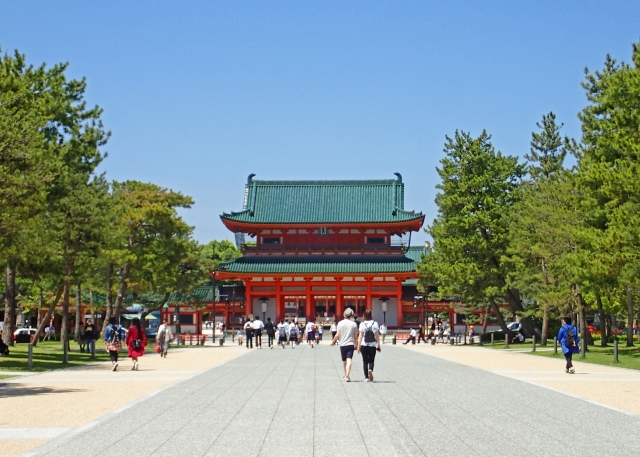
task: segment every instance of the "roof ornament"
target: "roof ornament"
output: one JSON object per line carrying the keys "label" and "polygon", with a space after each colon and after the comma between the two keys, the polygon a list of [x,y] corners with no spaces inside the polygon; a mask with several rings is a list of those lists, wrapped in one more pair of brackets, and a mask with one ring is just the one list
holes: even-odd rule
{"label": "roof ornament", "polygon": [[257,175],[255,173],[251,173],[251,175],[250,173],[247,179],[247,183],[248,185],[252,183],[253,181],[253,177]]}
{"label": "roof ornament", "polygon": [[402,177],[400,173],[396,172],[394,172],[394,175],[398,176],[397,177],[396,181],[398,184],[402,184]]}

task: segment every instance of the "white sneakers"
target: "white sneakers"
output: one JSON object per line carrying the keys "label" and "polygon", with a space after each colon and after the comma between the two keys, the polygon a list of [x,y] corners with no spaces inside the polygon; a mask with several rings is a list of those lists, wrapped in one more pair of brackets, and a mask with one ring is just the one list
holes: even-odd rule
{"label": "white sneakers", "polygon": [[118,364],[116,361],[112,366],[112,370],[110,371],[116,371],[117,369]]}

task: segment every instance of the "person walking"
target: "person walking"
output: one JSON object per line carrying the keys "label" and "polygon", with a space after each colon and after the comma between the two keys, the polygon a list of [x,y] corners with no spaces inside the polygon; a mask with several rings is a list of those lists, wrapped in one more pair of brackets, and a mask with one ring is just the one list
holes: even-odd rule
{"label": "person walking", "polygon": [[421,340],[424,341],[425,344],[428,344],[428,342],[424,332],[424,326],[421,325],[419,328],[419,331],[417,339],[417,343],[420,344]]}
{"label": "person walking", "polygon": [[368,309],[364,313],[364,319],[359,328],[358,348],[358,352],[362,354],[365,379],[365,382],[374,382],[373,372],[376,352],[381,352],[379,337],[379,326],[377,322],[372,319],[372,311]]}
{"label": "person walking", "polygon": [[278,344],[282,346],[283,350],[284,349],[286,345],[288,340],[287,337],[289,329],[289,324],[283,320],[278,324],[277,328],[278,332]]}
{"label": "person walking", "polygon": [[410,342],[412,342],[412,344],[415,344],[416,336],[416,330],[413,328],[411,328],[409,338],[403,344],[405,345],[409,343]]}
{"label": "person walking", "polygon": [[160,356],[166,358],[170,343],[173,337],[171,329],[168,325],[167,321],[168,320],[164,319],[161,325],[158,329],[157,338],[157,342],[160,349]]}
{"label": "person walking", "polygon": [[350,382],[350,372],[352,364],[352,360],[356,342],[355,335],[358,327],[356,323],[351,320],[353,317],[353,311],[350,307],[344,310],[344,319],[339,322],[337,326],[336,335],[332,338],[331,346],[334,346],[337,342],[340,348],[344,371],[345,374],[343,378],[346,382]]}
{"label": "person walking", "polygon": [[121,326],[116,324],[116,317],[109,317],[109,324],[105,332],[104,340],[106,344],[106,349],[109,353],[112,366],[111,371],[116,371],[118,366],[118,358],[119,352],[122,348],[122,342],[125,337],[125,333]]}
{"label": "person walking", "polygon": [[289,341],[292,347],[292,349],[294,349],[296,344],[297,344],[298,338],[298,327],[296,323],[292,321],[290,324],[289,329]]}
{"label": "person walking", "polygon": [[323,325],[322,324],[317,327],[316,338],[316,344],[320,344],[320,343],[322,340],[323,335],[324,331]]}
{"label": "person walking", "polygon": [[255,339],[255,343],[256,349],[261,349],[262,347],[261,342],[262,342],[261,338],[262,330],[264,329],[264,325],[262,321],[258,317],[254,317],[254,320],[252,324],[252,329]]}
{"label": "person walking", "polygon": [[274,343],[275,331],[275,327],[269,316],[265,325],[265,330],[267,334],[268,338],[268,347],[273,350]]}
{"label": "person walking", "polygon": [[386,343],[385,342],[385,336],[387,333],[387,327],[385,322],[383,322],[380,326],[379,332],[382,338],[382,344]]}
{"label": "person walking", "polygon": [[252,324],[251,319],[247,319],[246,323],[245,323],[243,328],[245,332],[246,344],[246,348],[249,349],[249,348],[253,349],[253,339]]}
{"label": "person walking", "polygon": [[132,370],[138,370],[138,359],[144,355],[147,343],[147,339],[144,330],[141,325],[139,318],[133,318],[132,323],[126,336],[126,343],[128,347],[128,356],[132,359],[133,363]]}
{"label": "person walking", "polygon": [[314,347],[315,339],[316,326],[315,325],[312,321],[308,321],[306,325],[305,330],[307,338],[308,347],[312,348]]}
{"label": "person walking", "polygon": [[93,354],[95,350],[95,344],[96,330],[92,322],[93,321],[88,321],[84,328],[86,347],[87,352]]}
{"label": "person walking", "polygon": [[335,338],[337,331],[337,325],[335,321],[334,321],[330,327],[330,331],[332,334],[332,339]]}
{"label": "person walking", "polygon": [[579,351],[579,340],[577,328],[573,326],[571,317],[563,317],[563,323],[558,333],[558,340],[560,341],[562,350],[566,360],[565,373],[575,374],[575,370],[572,363],[572,358],[573,354],[577,354]]}

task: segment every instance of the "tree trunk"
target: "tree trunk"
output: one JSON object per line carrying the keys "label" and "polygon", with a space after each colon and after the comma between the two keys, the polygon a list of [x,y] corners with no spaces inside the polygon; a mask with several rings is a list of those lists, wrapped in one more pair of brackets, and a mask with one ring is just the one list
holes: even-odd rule
{"label": "tree trunk", "polygon": [[44,319],[42,319],[37,329],[36,334],[33,341],[33,346],[36,346],[42,336],[44,329],[49,323],[54,311],[56,306],[59,301],[64,289],[63,287],[59,287],[54,298],[50,304]]}
{"label": "tree trunk", "polygon": [[69,340],[69,312],[70,290],[70,281],[66,278],[64,282],[63,303],[62,320],[60,337],[63,350],[63,363],[66,364],[68,363]]}
{"label": "tree trunk", "polygon": [[177,302],[175,305],[175,313],[176,317],[175,321],[176,333],[178,335],[180,335],[181,331],[180,318],[180,306]]}
{"label": "tree trunk", "polygon": [[612,336],[612,319],[611,315],[606,315],[606,331],[608,338],[611,334]]}
{"label": "tree trunk", "polygon": [[6,279],[6,295],[5,297],[6,301],[4,321],[3,341],[8,345],[13,346],[13,335],[16,329],[16,289],[15,280],[16,272],[15,263],[11,261],[7,262]]}
{"label": "tree trunk", "polygon": [[40,288],[39,298],[38,307],[38,311],[36,325],[37,329],[40,325],[42,320],[41,317],[42,309],[44,305],[42,288]]}
{"label": "tree trunk", "polygon": [[511,339],[512,333],[508,328],[500,310],[499,309],[493,298],[489,298],[489,302],[495,314],[499,324],[504,333],[506,338]]}
{"label": "tree trunk", "polygon": [[489,313],[490,311],[490,307],[483,307],[483,317],[482,334],[485,334],[487,329]]}
{"label": "tree trunk", "polygon": [[125,292],[126,294],[127,283],[130,270],[130,265],[127,261],[121,273],[120,277],[115,306],[115,316],[118,323],[119,323],[124,297]]}
{"label": "tree trunk", "polygon": [[596,292],[596,300],[598,309],[598,313],[600,321],[601,343],[601,347],[607,347],[607,339],[608,337],[607,332],[606,317],[603,311],[603,306],[600,294]]}
{"label": "tree trunk", "polygon": [[588,350],[588,346],[593,344],[593,340],[591,337],[586,318],[586,305],[580,292],[577,292],[577,297],[579,308],[579,313],[580,325],[583,338],[583,344],[585,344],[585,349]]}
{"label": "tree trunk", "polygon": [[81,339],[81,328],[82,322],[81,318],[82,314],[81,286],[79,283],[76,287],[76,316],[75,321],[74,340],[79,343]]}
{"label": "tree trunk", "polygon": [[[519,298],[519,294],[517,290],[509,289],[505,294],[505,298],[507,302],[510,306],[515,315],[518,312],[524,311],[524,308]],[[522,317],[520,320],[526,336],[536,335],[539,340],[541,337],[541,332],[539,328],[534,324],[533,320],[529,317]]]}
{"label": "tree trunk", "polygon": [[110,263],[107,268],[106,287],[106,309],[101,331],[101,337],[103,338],[107,328],[109,320],[112,314],[112,276],[113,265]]}
{"label": "tree trunk", "polygon": [[547,305],[543,305],[543,320],[541,334],[541,345],[546,347],[547,343],[548,336],[549,314],[549,310]]}
{"label": "tree trunk", "polygon": [[628,308],[627,325],[627,347],[633,347],[633,331],[634,309],[633,296],[631,286],[627,286],[627,304]]}

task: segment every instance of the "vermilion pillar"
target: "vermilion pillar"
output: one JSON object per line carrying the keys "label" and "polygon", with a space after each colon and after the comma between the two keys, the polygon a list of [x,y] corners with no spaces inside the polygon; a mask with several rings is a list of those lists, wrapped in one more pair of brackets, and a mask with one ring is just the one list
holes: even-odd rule
{"label": "vermilion pillar", "polygon": [[311,278],[306,278],[306,303],[305,312],[307,321],[312,320],[310,321],[315,321],[315,311],[311,293],[312,291]]}
{"label": "vermilion pillar", "polygon": [[342,278],[336,278],[336,314],[334,318],[336,322],[343,318],[344,310],[344,305],[342,293]]}
{"label": "vermilion pillar", "polygon": [[276,280],[276,293],[275,297],[276,315],[276,324],[280,322],[284,317],[285,313],[284,308],[284,301],[281,296],[281,281],[278,277]]}

